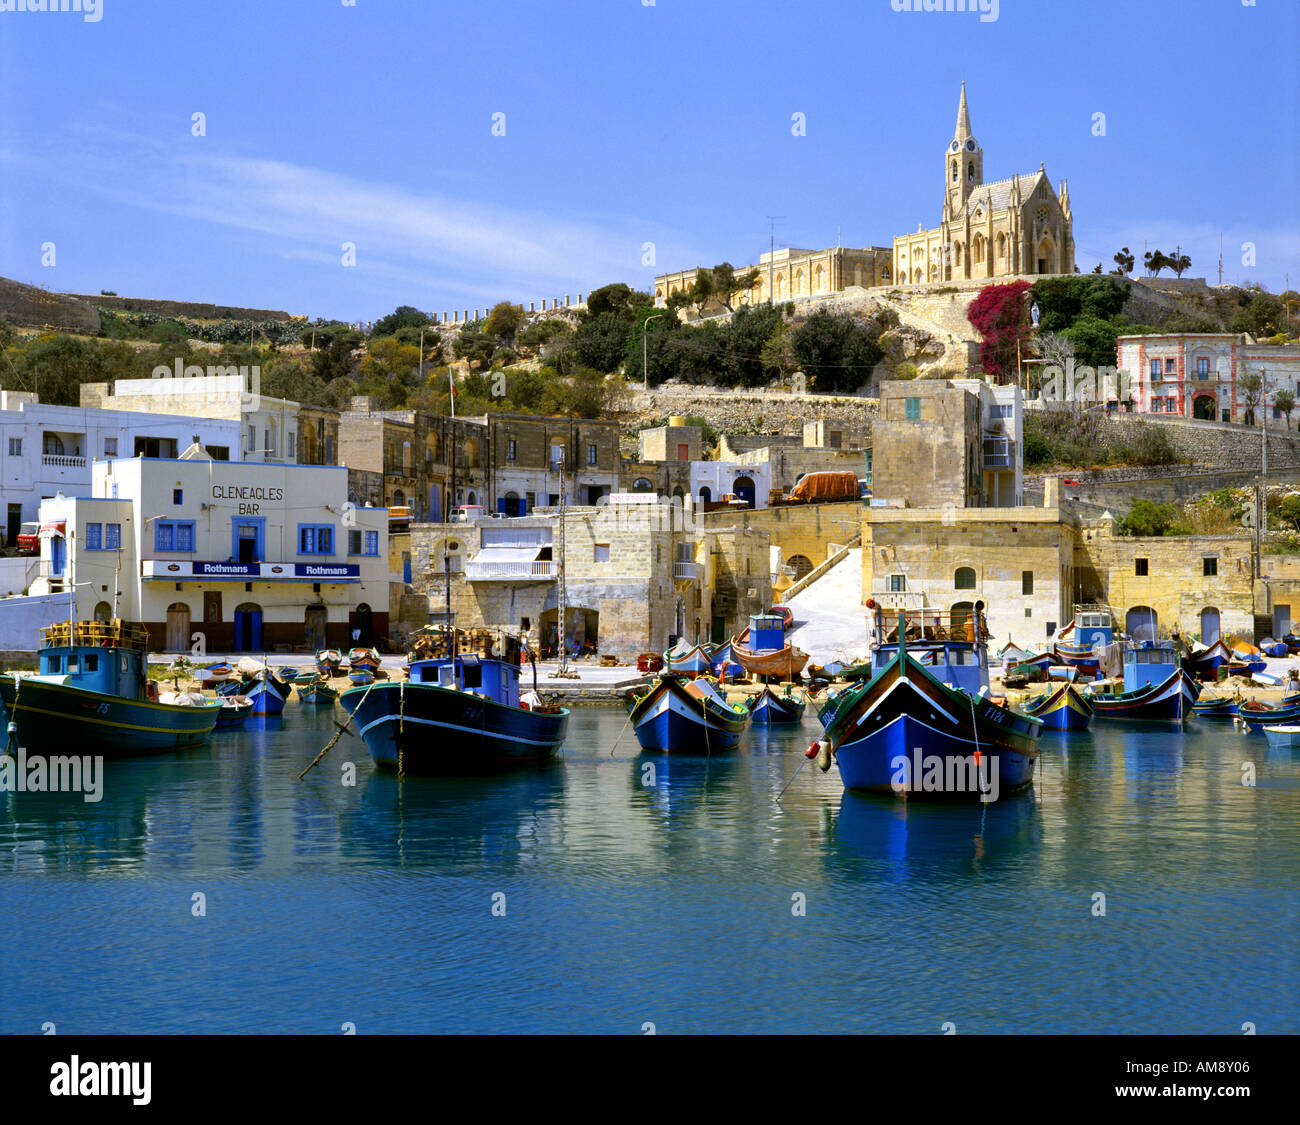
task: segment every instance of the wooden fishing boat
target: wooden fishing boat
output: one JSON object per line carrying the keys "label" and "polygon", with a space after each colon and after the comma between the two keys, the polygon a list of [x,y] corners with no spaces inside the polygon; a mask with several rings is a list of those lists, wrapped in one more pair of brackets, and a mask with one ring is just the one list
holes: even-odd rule
{"label": "wooden fishing boat", "polygon": [[353,685],[366,685],[375,682],[376,677],[373,671],[364,667],[360,667],[348,673],[348,678]]}
{"label": "wooden fishing boat", "polygon": [[199,695],[188,695],[185,702],[162,702],[155,683],[147,679],[147,632],[143,625],[120,621],[106,621],[61,622],[42,629],[38,673],[0,675],[0,696],[7,721],[16,724],[17,743],[30,757],[84,753],[111,758],[161,752],[201,745],[214,730],[221,703]]}
{"label": "wooden fishing boat", "polygon": [[1045,729],[1070,731],[1085,730],[1089,725],[1094,713],[1093,707],[1070,682],[1023,702],[1021,708],[1024,712],[1041,720]]}
{"label": "wooden fishing boat", "polygon": [[221,696],[221,707],[217,714],[216,729],[234,729],[242,727],[249,715],[253,713],[254,704],[252,700],[244,696],[236,695]]}
{"label": "wooden fishing boat", "polygon": [[1222,640],[1218,640],[1209,646],[1184,657],[1182,662],[1185,670],[1197,680],[1216,681],[1219,667],[1233,664],[1235,659],[1233,655]]}
{"label": "wooden fishing boat", "polygon": [[253,714],[264,716],[281,714],[290,691],[289,686],[269,669],[264,669],[251,680],[245,683],[243,694],[253,702]]}
{"label": "wooden fishing boat", "polygon": [[1239,697],[1209,696],[1203,695],[1193,703],[1192,708],[1194,717],[1207,718],[1234,718],[1238,716]]}
{"label": "wooden fishing boat", "polygon": [[692,679],[671,673],[661,673],[656,682],[646,691],[631,698],[630,721],[643,750],[680,754],[708,755],[736,748],[749,720],[749,713],[743,704],[729,704],[711,679],[702,676]]}
{"label": "wooden fishing boat", "polygon": [[732,642],[728,641],[713,649],[709,654],[711,673],[723,681],[729,679],[736,680],[744,676],[746,670],[736,659],[732,650]]}
{"label": "wooden fishing boat", "polygon": [[1263,729],[1271,748],[1295,749],[1300,747],[1300,725],[1290,724],[1266,725]]}
{"label": "wooden fishing boat", "polygon": [[[283,683],[290,685],[294,683],[300,674],[300,670],[295,666],[282,666],[276,670],[276,674]],[[313,675],[315,673],[307,673]]]}
{"label": "wooden fishing boat", "polygon": [[367,669],[373,672],[379,667],[381,659],[376,649],[365,647],[353,647],[348,654],[348,663],[351,670]]}
{"label": "wooden fishing boat", "polygon": [[793,695],[788,689],[783,696],[773,692],[769,686],[764,685],[761,691],[755,695],[750,696],[748,703],[751,721],[756,724],[783,724],[798,723],[802,720],[807,704],[806,698]]}
{"label": "wooden fishing boat", "polygon": [[1172,721],[1181,722],[1191,713],[1200,688],[1180,667],[1159,684],[1145,683],[1133,690],[1118,693],[1092,690],[1086,687],[1080,692],[1092,704],[1097,718]]}
{"label": "wooden fishing boat", "polygon": [[342,655],[338,650],[326,649],[317,652],[315,665],[319,674],[332,677],[337,674],[342,663]]}
{"label": "wooden fishing boat", "polygon": [[783,680],[793,680],[801,674],[809,659],[809,655],[791,644],[786,638],[783,619],[778,615],[752,615],[748,627],[730,642],[731,655],[751,675],[778,677]]}
{"label": "wooden fishing boat", "polygon": [[996,660],[1006,666],[1013,665],[1020,662],[1032,653],[1017,646],[1009,634],[1007,643],[995,654]]}
{"label": "wooden fishing boat", "polygon": [[556,756],[566,733],[569,710],[543,701],[535,691],[520,696],[520,638],[505,636],[500,655],[492,657],[469,653],[412,661],[410,681],[390,681],[345,690],[339,700],[353,714],[372,758],[380,768],[435,775],[483,774],[544,762]]}
{"label": "wooden fishing boat", "polygon": [[[1042,720],[993,703],[987,696],[988,661],[980,627],[980,640],[960,640],[961,631],[942,625],[915,643],[935,654],[928,665],[915,658],[902,619],[894,643],[882,640],[878,614],[873,662],[878,670],[871,680],[847,688],[818,712],[826,733],[815,746],[823,769],[836,762],[845,788],[887,793],[911,799],[994,800],[1027,787],[1033,780]],[[982,627],[982,602],[975,611]],[[978,685],[975,695],[964,685]],[[938,614],[926,610],[925,621]]]}
{"label": "wooden fishing boat", "polygon": [[305,681],[301,679],[295,684],[300,702],[311,705],[328,705],[338,698],[339,693],[323,678]]}
{"label": "wooden fishing boat", "polygon": [[704,646],[698,644],[689,646],[680,646],[663,654],[668,671],[692,678],[711,673],[712,664],[709,653]]}
{"label": "wooden fishing boat", "polygon": [[196,676],[201,682],[214,684],[226,681],[233,675],[235,670],[230,663],[224,661],[196,670]]}
{"label": "wooden fishing boat", "polygon": [[1239,704],[1238,717],[1252,729],[1257,730],[1266,725],[1284,725],[1300,722],[1300,706],[1286,706],[1272,705],[1256,701],[1250,701]]}

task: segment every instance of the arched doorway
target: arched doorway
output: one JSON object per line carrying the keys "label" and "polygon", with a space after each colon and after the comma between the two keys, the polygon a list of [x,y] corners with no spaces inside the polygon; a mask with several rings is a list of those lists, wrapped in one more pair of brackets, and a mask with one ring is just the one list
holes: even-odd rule
{"label": "arched doorway", "polygon": [[166,618],[166,650],[170,652],[185,652],[189,649],[190,627],[190,609],[186,603],[177,602],[168,607]]}
{"label": "arched doorway", "polygon": [[476,492],[472,490],[470,490],[467,495],[467,500],[466,502],[468,506],[475,506],[478,504],[478,500]]}
{"label": "arched doorway", "polygon": [[707,503],[711,502],[711,491],[708,486],[701,486],[699,495],[701,503]]}
{"label": "arched doorway", "polygon": [[108,602],[101,602],[96,605],[94,612],[94,620],[101,622],[110,622],[112,613],[111,607]]}
{"label": "arched doorway", "polygon": [[950,634],[957,639],[974,639],[972,622],[973,618],[974,603],[967,601],[953,603],[950,608]]}
{"label": "arched doorway", "polygon": [[515,517],[525,515],[523,502],[516,491],[507,491],[504,497],[499,500],[500,510],[506,517]]}
{"label": "arched doorway", "polygon": [[406,500],[404,492],[400,489],[396,489],[393,494],[392,502],[392,506],[401,507],[406,505]]}
{"label": "arched doorway", "polygon": [[261,607],[254,603],[243,603],[236,607],[234,615],[234,627],[233,650],[237,652],[255,652],[261,650],[263,643],[263,612]]}
{"label": "arched doorway", "polygon": [[641,493],[653,491],[653,484],[648,478],[642,477],[638,477],[633,481],[632,490],[635,493]]}
{"label": "arched doorway", "polygon": [[1040,274],[1047,274],[1056,272],[1055,267],[1055,249],[1052,240],[1048,238],[1042,238],[1039,243],[1036,250],[1037,266],[1036,272]]}
{"label": "arched doorway", "polygon": [[684,492],[680,485],[673,488],[673,498],[679,500],[684,500],[685,496]]}
{"label": "arched doorway", "polygon": [[1210,420],[1215,420],[1216,414],[1216,401],[1213,395],[1203,394],[1195,397],[1193,403],[1193,417],[1197,419]]}
{"label": "arched doorway", "polygon": [[750,508],[755,508],[755,496],[756,486],[752,478],[748,476],[741,476],[736,479],[733,488],[735,494],[741,499],[745,501]]}
{"label": "arched doorway", "polygon": [[1153,608],[1146,606],[1131,607],[1127,612],[1125,630],[1129,637],[1137,641],[1157,639],[1158,631],[1158,616]]}
{"label": "arched doorway", "polygon": [[305,630],[305,643],[309,651],[317,652],[327,647],[328,623],[328,610],[323,606],[307,606],[305,612],[304,622]]}
{"label": "arched doorway", "polygon": [[1200,612],[1200,632],[1201,642],[1206,645],[1211,645],[1220,638],[1220,614],[1217,608],[1207,607]]}
{"label": "arched doorway", "polygon": [[814,568],[810,559],[800,554],[797,554],[790,557],[787,562],[787,567],[793,568],[793,580],[797,581],[801,579],[811,572]]}
{"label": "arched doorway", "polygon": [[350,615],[351,633],[351,644],[369,647],[374,644],[371,607],[366,603],[361,603],[356,608],[355,612]]}
{"label": "arched doorway", "polygon": [[429,489],[429,498],[428,517],[431,522],[441,522],[442,518],[441,495],[441,491],[439,485],[431,485]]}

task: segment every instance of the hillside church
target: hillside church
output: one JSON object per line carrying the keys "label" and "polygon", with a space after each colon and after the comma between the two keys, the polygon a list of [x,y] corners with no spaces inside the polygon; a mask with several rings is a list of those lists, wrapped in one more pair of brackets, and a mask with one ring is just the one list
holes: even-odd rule
{"label": "hillside church", "polygon": [[[817,251],[789,248],[762,255],[758,265],[736,270],[738,276],[756,267],[759,274],[754,286],[738,295],[740,304],[760,304],[768,300],[785,301],[840,292],[850,286],[908,285],[971,279],[995,279],[1027,274],[1075,273],[1074,240],[1067,182],[1054,191],[1041,163],[1037,171],[985,184],[982,147],[972,133],[965,86],[962,82],[955,132],[945,151],[943,204],[938,227],[894,238],[893,247],[833,248]],[[698,270],[692,269],[655,278],[655,304],[664,307],[669,296],[692,285]]]}

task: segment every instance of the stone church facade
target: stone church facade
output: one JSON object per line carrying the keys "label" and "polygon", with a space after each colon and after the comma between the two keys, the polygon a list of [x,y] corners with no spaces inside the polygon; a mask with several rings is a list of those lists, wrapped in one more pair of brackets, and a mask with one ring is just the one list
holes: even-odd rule
{"label": "stone church facade", "polygon": [[[817,251],[789,248],[762,255],[758,264],[737,269],[738,276],[756,268],[760,274],[754,286],[733,298],[733,305],[781,302],[841,292],[849,287],[922,284],[965,279],[992,279],[1028,274],[1074,273],[1075,269],[1071,211],[1067,184],[1062,180],[1059,192],[1054,191],[1042,165],[1037,172],[985,184],[983,177],[983,150],[971,132],[965,86],[963,81],[956,128],[944,158],[944,202],[939,227],[894,238],[893,247],[833,248]],[[654,302],[662,308],[673,293],[691,287],[699,269],[691,269],[655,277]]]}

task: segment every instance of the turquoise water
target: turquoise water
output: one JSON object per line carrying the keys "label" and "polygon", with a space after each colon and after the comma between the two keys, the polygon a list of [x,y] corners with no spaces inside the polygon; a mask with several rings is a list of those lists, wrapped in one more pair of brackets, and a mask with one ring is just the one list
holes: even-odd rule
{"label": "turquoise water", "polygon": [[[0,798],[0,916],[8,966],[0,1033],[36,1033],[48,1021],[61,1033],[250,1032],[472,1032],[640,1033],[648,1022],[659,1032],[938,1032],[950,1020],[960,1032],[1220,1033],[1300,1031],[1300,756],[1223,724],[1189,724],[1187,731],[1098,724],[1084,736],[1046,735],[1036,791],[984,808],[940,807],[843,793],[836,775],[806,765],[779,805],[774,799],[819,730],[813,717],[789,735],[752,730],[740,751],[710,761],[641,756],[630,733],[619,710],[575,710],[563,759],[544,771],[474,780],[397,779],[374,771],[359,741],[346,738],[304,783],[295,776],[330,736],[329,713],[290,704],[278,729],[216,734],[206,750],[111,764],[101,804],[72,795],[8,794]],[[344,761],[356,763],[356,786],[342,784]],[[1244,762],[1254,765],[1257,785],[1241,785]],[[1094,916],[1094,893],[1105,894],[1105,917]]]}

